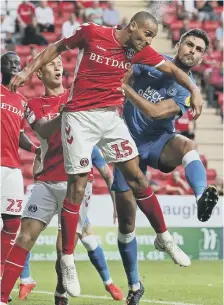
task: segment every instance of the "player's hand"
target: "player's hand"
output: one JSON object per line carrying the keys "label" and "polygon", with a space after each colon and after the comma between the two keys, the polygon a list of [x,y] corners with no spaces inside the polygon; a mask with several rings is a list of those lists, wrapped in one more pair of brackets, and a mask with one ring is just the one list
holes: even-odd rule
{"label": "player's hand", "polygon": [[28,73],[26,71],[22,70],[21,72],[17,73],[15,73],[11,80],[9,84],[9,90],[13,92],[16,92],[18,87],[23,86],[26,81],[28,78]]}
{"label": "player's hand", "polygon": [[193,119],[196,120],[198,119],[202,112],[203,103],[203,99],[201,95],[200,91],[198,88],[194,90],[191,96],[191,106],[193,113]]}
{"label": "player's hand", "polygon": [[40,155],[41,153],[41,147],[37,147],[35,151],[35,153],[36,155]]}

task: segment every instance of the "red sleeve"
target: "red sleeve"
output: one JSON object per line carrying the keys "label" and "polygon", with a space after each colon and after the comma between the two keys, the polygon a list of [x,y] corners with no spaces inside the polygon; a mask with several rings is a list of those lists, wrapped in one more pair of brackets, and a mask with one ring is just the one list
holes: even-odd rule
{"label": "red sleeve", "polygon": [[132,60],[132,64],[142,64],[157,67],[162,64],[165,60],[165,58],[154,50],[154,49],[149,46],[146,46],[145,48],[134,56]]}
{"label": "red sleeve", "polygon": [[35,15],[35,6],[31,3],[29,3],[30,8],[34,15]]}
{"label": "red sleeve", "polygon": [[67,38],[64,38],[63,41],[64,45],[69,49],[80,48],[80,49],[84,47],[85,43],[90,41],[89,40],[91,39],[91,34],[93,26],[93,24],[91,23],[83,23],[82,25],[76,28],[74,34],[71,36]]}
{"label": "red sleeve", "polygon": [[25,116],[28,122],[31,126],[37,121],[44,117],[45,116],[43,112],[42,107],[40,100],[36,99],[32,99],[27,102],[27,103],[25,111]]}

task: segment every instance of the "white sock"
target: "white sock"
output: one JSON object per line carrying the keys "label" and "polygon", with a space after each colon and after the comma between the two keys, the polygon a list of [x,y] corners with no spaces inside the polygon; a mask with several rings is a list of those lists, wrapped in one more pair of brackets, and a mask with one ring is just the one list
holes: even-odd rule
{"label": "white sock", "polygon": [[167,231],[169,230],[166,231],[162,233],[157,233],[158,238],[160,242],[165,242],[171,240],[172,238],[169,232]]}
{"label": "white sock", "polygon": [[129,286],[132,291],[136,291],[140,289],[140,281],[139,283],[132,285]]}
{"label": "white sock", "polygon": [[25,284],[29,284],[34,282],[34,281],[30,275],[28,278],[22,278],[20,279],[21,283]]}
{"label": "white sock", "polygon": [[118,239],[121,243],[126,244],[130,243],[135,237],[135,231],[131,232],[133,233],[123,234],[119,232],[121,231],[118,231]]}
{"label": "white sock", "polygon": [[107,286],[113,283],[112,279],[110,277],[110,279],[104,282],[103,282],[105,286]]}
{"label": "white sock", "polygon": [[97,248],[99,244],[98,243],[95,235],[90,235],[83,237],[81,240],[82,243],[87,250],[89,253],[89,251],[93,251]]}

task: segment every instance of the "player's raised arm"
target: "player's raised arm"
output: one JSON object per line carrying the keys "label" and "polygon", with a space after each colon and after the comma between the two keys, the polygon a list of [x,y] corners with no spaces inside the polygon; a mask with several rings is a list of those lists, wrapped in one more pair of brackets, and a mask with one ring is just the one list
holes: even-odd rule
{"label": "player's raised arm", "polygon": [[173,63],[170,61],[165,61],[165,62],[158,66],[157,69],[162,72],[168,74],[173,77],[174,77],[177,82],[182,86],[189,90],[191,94],[191,106],[194,112],[194,117],[195,121],[201,114],[203,105],[203,99],[201,95],[200,90],[192,81],[188,75],[179,68]]}
{"label": "player's raised arm", "polygon": [[15,92],[19,86],[22,86],[31,75],[45,65],[53,60],[57,57],[63,52],[69,49],[80,48],[84,47],[85,40],[88,40],[91,35],[91,26],[88,24],[84,24],[77,28],[72,36],[63,39],[51,44],[41,52],[37,56],[33,61],[20,72],[15,74],[15,75],[11,80],[9,86],[9,90]]}
{"label": "player's raised arm", "polygon": [[154,49],[149,46],[147,46],[133,58],[132,63],[138,63],[153,66],[160,71],[169,75],[176,80],[176,82],[190,91],[191,95],[191,106],[194,111],[194,119],[197,119],[200,115],[202,111],[203,101],[199,88],[194,84],[188,75],[171,62],[166,60],[158,53]]}
{"label": "player's raised arm", "polygon": [[64,40],[61,40],[51,44],[41,52],[40,52],[34,60],[20,72],[15,74],[13,78],[11,80],[9,86],[9,90],[15,92],[16,92],[17,88],[23,85],[30,76],[44,65],[50,62],[64,51],[67,50],[67,49],[63,41]]}

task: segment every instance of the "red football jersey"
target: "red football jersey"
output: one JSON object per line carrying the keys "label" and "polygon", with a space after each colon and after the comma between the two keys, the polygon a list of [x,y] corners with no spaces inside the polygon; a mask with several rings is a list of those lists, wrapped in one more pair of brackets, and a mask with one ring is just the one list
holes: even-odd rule
{"label": "red football jersey", "polygon": [[32,3],[28,2],[26,3],[21,3],[18,8],[17,12],[19,16],[20,16],[22,20],[26,25],[30,24],[32,20],[32,16],[35,16],[35,7]]}
{"label": "red football jersey", "polygon": [[71,37],[62,39],[64,44],[68,49],[80,48],[75,69],[74,82],[71,89],[71,93],[66,107],[66,111],[78,111],[119,105],[123,104],[124,98],[122,93],[119,89],[121,86],[121,80],[124,76],[127,70],[131,65],[133,58],[133,63],[143,63],[153,66],[157,66],[163,62],[164,58],[150,47],[148,45],[144,51],[136,55],[133,49],[123,48],[120,43],[116,38],[116,28],[101,26],[91,23],[85,23],[76,29],[75,33]]}
{"label": "red football jersey", "polygon": [[[63,151],[61,137],[61,129],[59,129],[47,139],[42,139],[39,134],[35,132],[40,142],[41,146],[42,153],[41,158],[41,163],[35,174],[34,179],[37,181],[67,181],[67,174],[65,173],[64,164]],[[65,104],[67,101],[69,95],[69,91],[65,91],[65,92],[57,96],[44,96],[36,98],[30,99],[27,104],[26,110],[25,112],[26,118],[31,127],[35,124],[34,123],[44,117],[50,120],[58,116],[59,114],[59,109],[60,105]],[[89,174],[89,180],[93,181],[92,170]]]}
{"label": "red football jersey", "polygon": [[[39,181],[67,181],[67,178],[64,167],[63,151],[61,137],[61,130],[59,129],[52,135],[46,139],[42,139],[38,133],[35,133],[40,141],[42,153],[41,158],[41,163],[35,175],[34,179]],[[61,104],[65,104],[68,98],[69,92],[65,90],[65,92],[57,96],[45,96],[34,98],[28,100],[25,115],[28,122],[32,127],[34,123],[44,117],[50,120],[58,116],[59,114],[59,108]]]}
{"label": "red football jersey", "polygon": [[16,168],[20,168],[20,162],[18,150],[19,148],[19,143],[20,131],[23,130],[24,120],[24,107],[26,103],[26,99],[20,93],[16,93],[9,91],[7,87],[1,85],[1,166]]}

